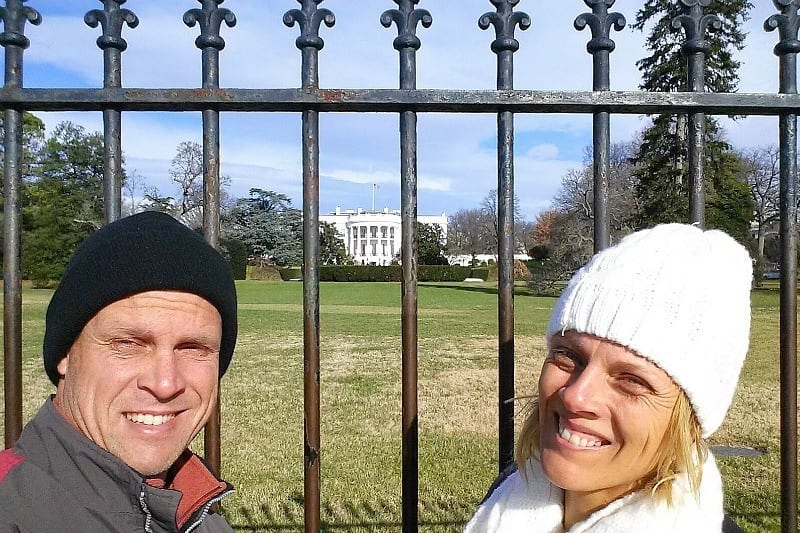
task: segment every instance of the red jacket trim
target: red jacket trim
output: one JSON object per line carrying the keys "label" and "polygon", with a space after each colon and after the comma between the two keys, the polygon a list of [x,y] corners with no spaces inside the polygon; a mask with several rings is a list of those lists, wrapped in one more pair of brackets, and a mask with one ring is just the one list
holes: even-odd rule
{"label": "red jacket trim", "polygon": [[9,472],[15,468],[19,464],[25,461],[24,457],[15,454],[11,448],[1,451],[0,452],[0,482],[2,482]]}

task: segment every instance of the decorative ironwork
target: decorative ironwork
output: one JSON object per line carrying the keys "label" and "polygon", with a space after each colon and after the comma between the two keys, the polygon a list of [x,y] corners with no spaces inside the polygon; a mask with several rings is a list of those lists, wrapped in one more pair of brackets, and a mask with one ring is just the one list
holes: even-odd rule
{"label": "decorative ironwork", "polygon": [[523,31],[528,29],[531,25],[531,19],[525,12],[513,12],[513,8],[519,3],[519,0],[489,0],[496,8],[496,12],[488,12],[482,15],[478,21],[478,26],[483,30],[487,30],[491,24],[495,26],[496,39],[491,43],[491,48],[494,53],[498,54],[503,51],[516,52],[519,48],[519,43],[514,37],[514,31],[517,26]]}
{"label": "decorative ironwork", "polygon": [[188,11],[184,14],[183,19],[184,23],[190,27],[194,27],[196,23],[200,25],[201,34],[195,41],[196,46],[201,49],[209,48],[213,48],[217,50],[222,50],[225,45],[225,41],[220,35],[220,31],[223,20],[228,27],[233,27],[236,23],[236,17],[229,9],[217,7],[225,1],[223,0],[198,0],[202,5],[201,9],[196,8]]}
{"label": "decorative ironwork", "polygon": [[22,4],[28,0],[7,0],[5,7],[0,7],[0,18],[4,23],[4,30],[0,35],[0,45],[5,46],[16,46],[25,49],[30,45],[30,41],[24,34],[24,28],[26,20],[32,24],[37,25],[41,23],[41,16],[38,11]]}
{"label": "decorative ironwork", "polygon": [[800,16],[797,14],[800,7],[798,0],[772,0],[776,7],[781,13],[770,16],[764,23],[764,29],[769,32],[778,29],[780,39],[774,50],[775,55],[781,56],[783,55],[800,52],[800,40],[798,40],[798,30],[800,27]]}
{"label": "decorative ironwork", "polygon": [[335,15],[329,10],[324,8],[319,10],[317,6],[324,0],[297,0],[301,5],[301,9],[293,9],[286,12],[283,17],[284,24],[288,27],[292,27],[297,23],[302,34],[296,39],[295,43],[298,49],[311,48],[318,50],[322,49],[324,45],[323,39],[319,37],[319,30],[323,21],[330,29],[335,23]]}
{"label": "decorative ironwork", "polygon": [[612,28],[619,32],[624,29],[626,22],[625,18],[622,14],[615,12],[609,13],[608,9],[614,5],[615,0],[584,0],[585,4],[592,9],[592,13],[584,13],[580,15],[575,19],[574,24],[575,29],[580,31],[588,26],[592,34],[592,38],[587,44],[587,51],[593,55],[601,51],[612,52],[615,48],[615,42],[610,38],[610,32]]}
{"label": "decorative ironwork", "polygon": [[127,47],[127,42],[121,36],[124,23],[127,23],[128,27],[133,28],[137,27],[139,23],[139,19],[133,12],[128,9],[119,7],[128,0],[99,0],[105,5],[103,10],[96,9],[87,12],[84,18],[85,23],[92,28],[96,28],[98,24],[102,25],[103,35],[96,40],[97,44],[100,49],[105,50],[109,48],[113,48],[121,51],[125,51]]}
{"label": "decorative ironwork", "polygon": [[394,48],[399,51],[408,48],[418,50],[421,45],[421,41],[416,35],[417,24],[421,23],[423,27],[428,28],[431,26],[433,19],[429,12],[424,9],[416,9],[414,6],[418,4],[420,0],[392,0],[398,5],[399,9],[393,9],[385,11],[380,18],[380,22],[385,28],[389,28],[393,21],[396,25],[398,30],[398,36],[394,39],[393,44]]}
{"label": "decorative ironwork", "polygon": [[712,30],[717,31],[722,28],[722,24],[720,20],[716,15],[708,14],[703,15],[703,7],[708,7],[712,0],[680,0],[684,14],[679,15],[672,20],[671,25],[676,30],[683,28],[686,33],[687,39],[682,48],[683,52],[688,55],[699,53],[707,55],[710,49],[710,44],[703,38],[707,31]]}

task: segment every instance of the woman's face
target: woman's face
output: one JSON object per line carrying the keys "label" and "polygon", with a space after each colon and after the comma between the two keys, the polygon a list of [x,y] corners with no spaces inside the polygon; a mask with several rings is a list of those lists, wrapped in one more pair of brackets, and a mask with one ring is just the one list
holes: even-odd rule
{"label": "woman's face", "polygon": [[543,470],[552,483],[568,491],[591,493],[601,501],[607,503],[632,490],[637,482],[653,471],[656,453],[662,443],[675,403],[681,391],[662,369],[626,348],[607,340],[568,330],[563,336],[556,333],[551,339],[549,352],[539,380],[539,418],[541,433],[540,445]]}

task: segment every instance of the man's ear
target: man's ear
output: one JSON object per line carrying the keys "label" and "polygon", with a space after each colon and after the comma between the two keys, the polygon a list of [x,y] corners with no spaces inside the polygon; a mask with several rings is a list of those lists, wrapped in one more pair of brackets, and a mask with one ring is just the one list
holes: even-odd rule
{"label": "man's ear", "polygon": [[69,364],[69,358],[70,356],[68,352],[57,364],[57,369],[61,377],[65,376],[67,372]]}

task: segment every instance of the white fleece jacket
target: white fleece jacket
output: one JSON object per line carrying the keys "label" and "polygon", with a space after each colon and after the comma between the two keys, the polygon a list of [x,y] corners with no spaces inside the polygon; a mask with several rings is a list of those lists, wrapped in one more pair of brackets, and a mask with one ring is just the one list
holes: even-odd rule
{"label": "white fleece jacket", "polygon": [[464,533],[576,533],[584,532],[601,533],[693,533],[720,532],[724,516],[721,478],[713,456],[710,452],[704,465],[701,485],[697,499],[690,491],[687,477],[681,476],[673,484],[673,503],[670,507],[664,502],[654,502],[649,492],[641,491],[629,494],[614,501],[565,531],[562,524],[563,516],[563,491],[549,482],[543,473],[539,462],[531,459],[526,466],[527,480],[517,471],[509,476],[478,509],[473,517],[465,526]]}

